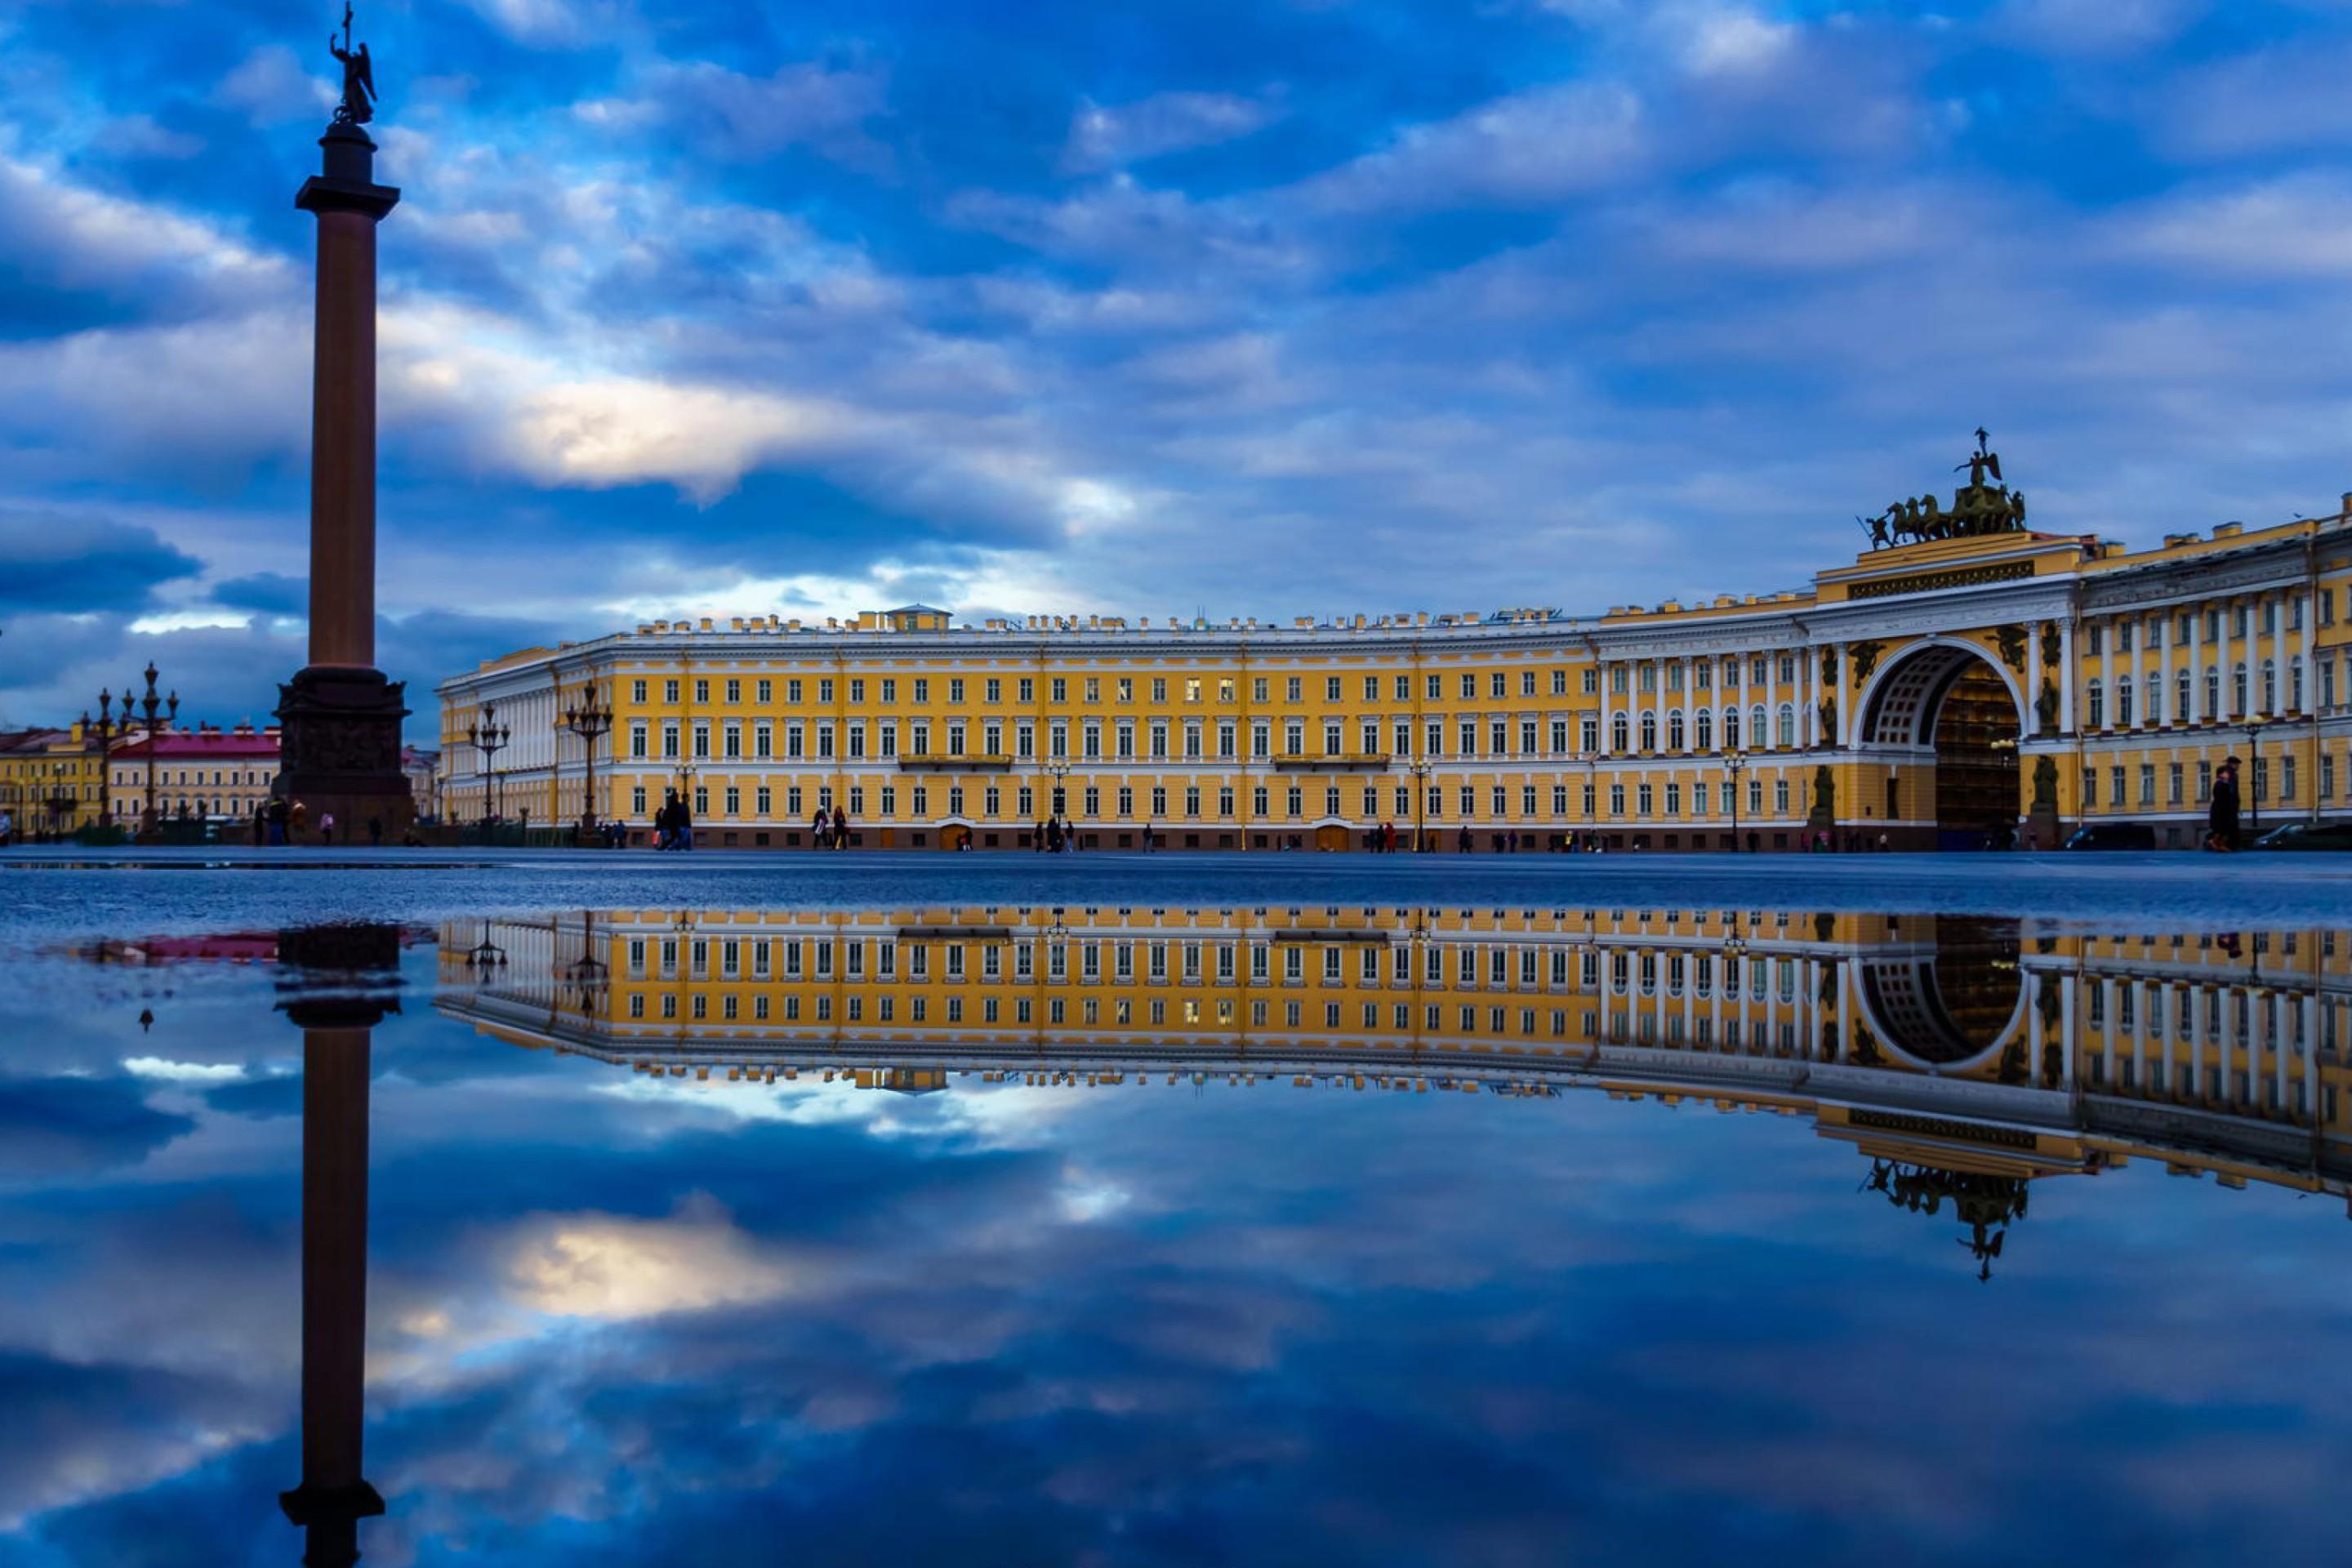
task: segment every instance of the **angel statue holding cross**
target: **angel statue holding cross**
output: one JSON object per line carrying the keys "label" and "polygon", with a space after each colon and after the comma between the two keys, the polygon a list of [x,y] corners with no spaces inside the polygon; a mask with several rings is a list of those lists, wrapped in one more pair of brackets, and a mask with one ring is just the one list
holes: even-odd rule
{"label": "angel statue holding cross", "polygon": [[340,125],[362,125],[372,120],[376,95],[368,47],[364,42],[352,48],[351,37],[352,9],[347,0],[340,44],[333,34],[330,34],[330,51],[343,68],[343,85],[341,98],[333,114],[333,123]]}

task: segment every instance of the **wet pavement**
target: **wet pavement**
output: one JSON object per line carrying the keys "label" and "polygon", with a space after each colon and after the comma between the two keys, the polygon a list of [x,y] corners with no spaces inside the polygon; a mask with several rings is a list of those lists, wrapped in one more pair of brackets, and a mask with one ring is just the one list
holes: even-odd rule
{"label": "wet pavement", "polygon": [[1641,1562],[2319,1563],[2341,1559],[2333,1475],[2352,1454],[2351,954],[2333,868],[2174,858],[1398,860],[1346,858],[488,856],[373,869],[350,864],[200,869],[201,851],[132,867],[36,853],[1,864],[0,1564],[368,1563],[1475,1563]]}

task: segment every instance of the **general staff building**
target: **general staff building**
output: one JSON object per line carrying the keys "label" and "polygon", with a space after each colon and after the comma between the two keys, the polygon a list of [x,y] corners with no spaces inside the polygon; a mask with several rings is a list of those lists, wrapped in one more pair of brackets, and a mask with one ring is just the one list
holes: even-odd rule
{"label": "general staff building", "polygon": [[1446,849],[1960,848],[2019,842],[2050,847],[2082,823],[2145,823],[2162,845],[2197,845],[2215,768],[2237,754],[2254,826],[2343,811],[2352,730],[2352,495],[2334,516],[2170,536],[2151,549],[2032,528],[1981,449],[1979,470],[1948,511],[1926,497],[1872,520],[1873,547],[1814,576],[1809,589],[1570,615],[1554,608],[1258,621],[1042,616],[958,626],[949,612],[921,605],[814,624],[767,616],[649,623],[593,641],[520,651],[440,683],[443,814],[457,820],[623,821],[641,837],[673,791],[691,805],[698,844],[806,847],[815,813],[845,814],[851,847],[1026,849],[1043,819],[1060,818],[1079,848],[1166,847],[1258,850],[1413,844]]}

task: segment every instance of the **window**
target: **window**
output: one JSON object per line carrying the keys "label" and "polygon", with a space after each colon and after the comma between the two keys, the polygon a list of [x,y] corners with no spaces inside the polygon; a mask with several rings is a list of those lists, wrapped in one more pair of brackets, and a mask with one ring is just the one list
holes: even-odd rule
{"label": "window", "polygon": [[1793,747],[1796,743],[1796,713],[1792,704],[1783,702],[1779,709],[1778,722],[1778,744],[1783,747]]}
{"label": "window", "polygon": [[2105,692],[2102,682],[2095,679],[2088,682],[2085,696],[2087,724],[2092,729],[2104,728],[2105,709]]}

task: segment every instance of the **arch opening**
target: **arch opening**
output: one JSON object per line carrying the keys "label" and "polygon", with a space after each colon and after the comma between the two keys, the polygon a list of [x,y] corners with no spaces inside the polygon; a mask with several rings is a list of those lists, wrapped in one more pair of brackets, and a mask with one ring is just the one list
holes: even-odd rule
{"label": "arch opening", "polygon": [[1913,651],[1889,668],[1872,699],[1864,732],[1871,744],[1909,752],[1888,778],[1888,812],[1922,824],[1932,821],[1933,847],[1948,850],[2006,846],[2021,816],[2019,745],[2024,731],[2016,697],[1999,671],[1979,652],[1965,645],[1936,644]]}

